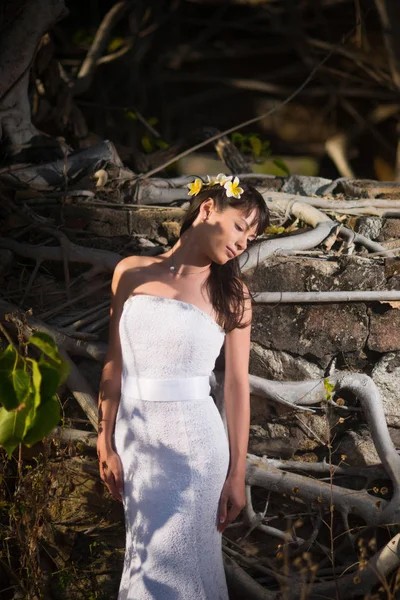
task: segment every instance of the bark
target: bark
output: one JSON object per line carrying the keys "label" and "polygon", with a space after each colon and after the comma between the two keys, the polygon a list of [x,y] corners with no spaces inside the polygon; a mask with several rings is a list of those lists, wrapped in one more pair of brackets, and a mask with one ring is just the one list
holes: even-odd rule
{"label": "bark", "polygon": [[28,188],[34,190],[51,190],[60,186],[67,188],[77,179],[85,175],[90,175],[107,164],[112,164],[118,167],[123,166],[113,144],[107,140],[97,145],[82,150],[78,150],[68,155],[66,151],[62,153],[62,158],[38,165],[31,164],[27,166],[16,164],[0,169],[0,182],[10,188]]}
{"label": "bark", "polygon": [[[31,0],[27,2],[20,2],[11,19],[3,25],[0,40],[0,61],[2,68],[0,79],[0,140],[9,153],[16,154],[27,145],[32,143],[33,138],[42,136],[32,124],[28,95],[29,71],[31,67],[36,50],[43,35],[55,22],[67,15],[64,0]],[[52,139],[48,138],[49,144],[55,147],[59,146]],[[10,13],[6,10],[3,14],[4,21]]]}

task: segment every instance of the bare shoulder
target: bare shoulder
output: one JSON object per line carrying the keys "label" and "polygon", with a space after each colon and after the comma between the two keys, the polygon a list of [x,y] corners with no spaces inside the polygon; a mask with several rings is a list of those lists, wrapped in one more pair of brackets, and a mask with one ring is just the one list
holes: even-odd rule
{"label": "bare shoulder", "polygon": [[113,272],[112,285],[112,290],[114,297],[125,301],[140,281],[144,268],[151,266],[155,262],[153,257],[133,255],[124,258],[118,262]]}
{"label": "bare shoulder", "polygon": [[252,317],[252,297],[248,288],[246,284],[241,280],[242,287],[244,304],[243,305],[243,313],[240,320],[240,326],[233,329],[227,333],[226,340],[229,343],[241,345],[246,341],[249,341],[250,336],[250,332]]}

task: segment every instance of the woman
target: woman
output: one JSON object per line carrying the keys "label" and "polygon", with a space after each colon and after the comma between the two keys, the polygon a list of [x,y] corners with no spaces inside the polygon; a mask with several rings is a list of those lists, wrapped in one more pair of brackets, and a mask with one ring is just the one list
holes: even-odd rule
{"label": "woman", "polygon": [[[269,223],[268,210],[260,194],[250,185],[220,175],[204,184],[199,178],[188,186],[193,199],[181,227],[180,238],[170,251],[156,257],[129,256],[118,264],[113,275],[109,346],[102,375],[99,398],[99,430],[97,447],[101,476],[112,495],[124,504],[126,535],[125,561],[117,600],[228,600],[221,550],[221,534],[245,506],[245,469],[250,420],[248,370],[250,341],[251,301],[247,288],[241,280],[238,257]],[[210,395],[209,377],[225,340],[225,381],[224,390],[228,438],[220,415]]]}

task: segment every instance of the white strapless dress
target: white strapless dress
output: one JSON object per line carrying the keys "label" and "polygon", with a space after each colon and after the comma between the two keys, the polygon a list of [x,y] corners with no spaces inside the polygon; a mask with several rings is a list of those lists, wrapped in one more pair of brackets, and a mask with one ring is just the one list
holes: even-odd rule
{"label": "white strapless dress", "polygon": [[217,529],[218,503],[229,465],[229,445],[224,425],[219,412],[209,393],[209,378],[224,341],[225,333],[212,317],[192,304],[174,299],[142,294],[131,296],[125,303],[119,326],[123,364],[121,399],[116,418],[114,437],[115,447],[123,466],[124,489],[123,494],[126,534],[126,549],[118,600],[229,600],[222,559],[221,536]]}

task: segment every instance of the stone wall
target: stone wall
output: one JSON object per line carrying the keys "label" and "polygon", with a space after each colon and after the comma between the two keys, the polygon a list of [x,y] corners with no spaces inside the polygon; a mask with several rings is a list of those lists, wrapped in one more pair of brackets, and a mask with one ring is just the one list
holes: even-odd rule
{"label": "stone wall", "polygon": [[[351,303],[342,303],[255,305],[253,309],[252,336],[249,373],[269,379],[285,381],[298,381],[306,379],[319,379],[328,374],[328,368],[335,358],[335,368],[340,371],[361,372],[371,376],[381,392],[391,436],[395,444],[400,445],[400,304],[383,302]],[[337,449],[352,464],[368,464],[380,462],[373,447],[362,412],[353,413],[341,428],[328,421],[325,414],[291,413],[287,409],[261,398],[253,397],[250,451],[287,458],[297,454],[303,459],[316,460],[324,456],[332,426],[338,441]],[[245,278],[251,292],[363,290],[399,289],[400,258],[381,258],[372,260],[361,256],[343,256],[338,258],[312,257],[284,257],[274,256]],[[347,404],[358,407],[354,399],[345,399]]]}

